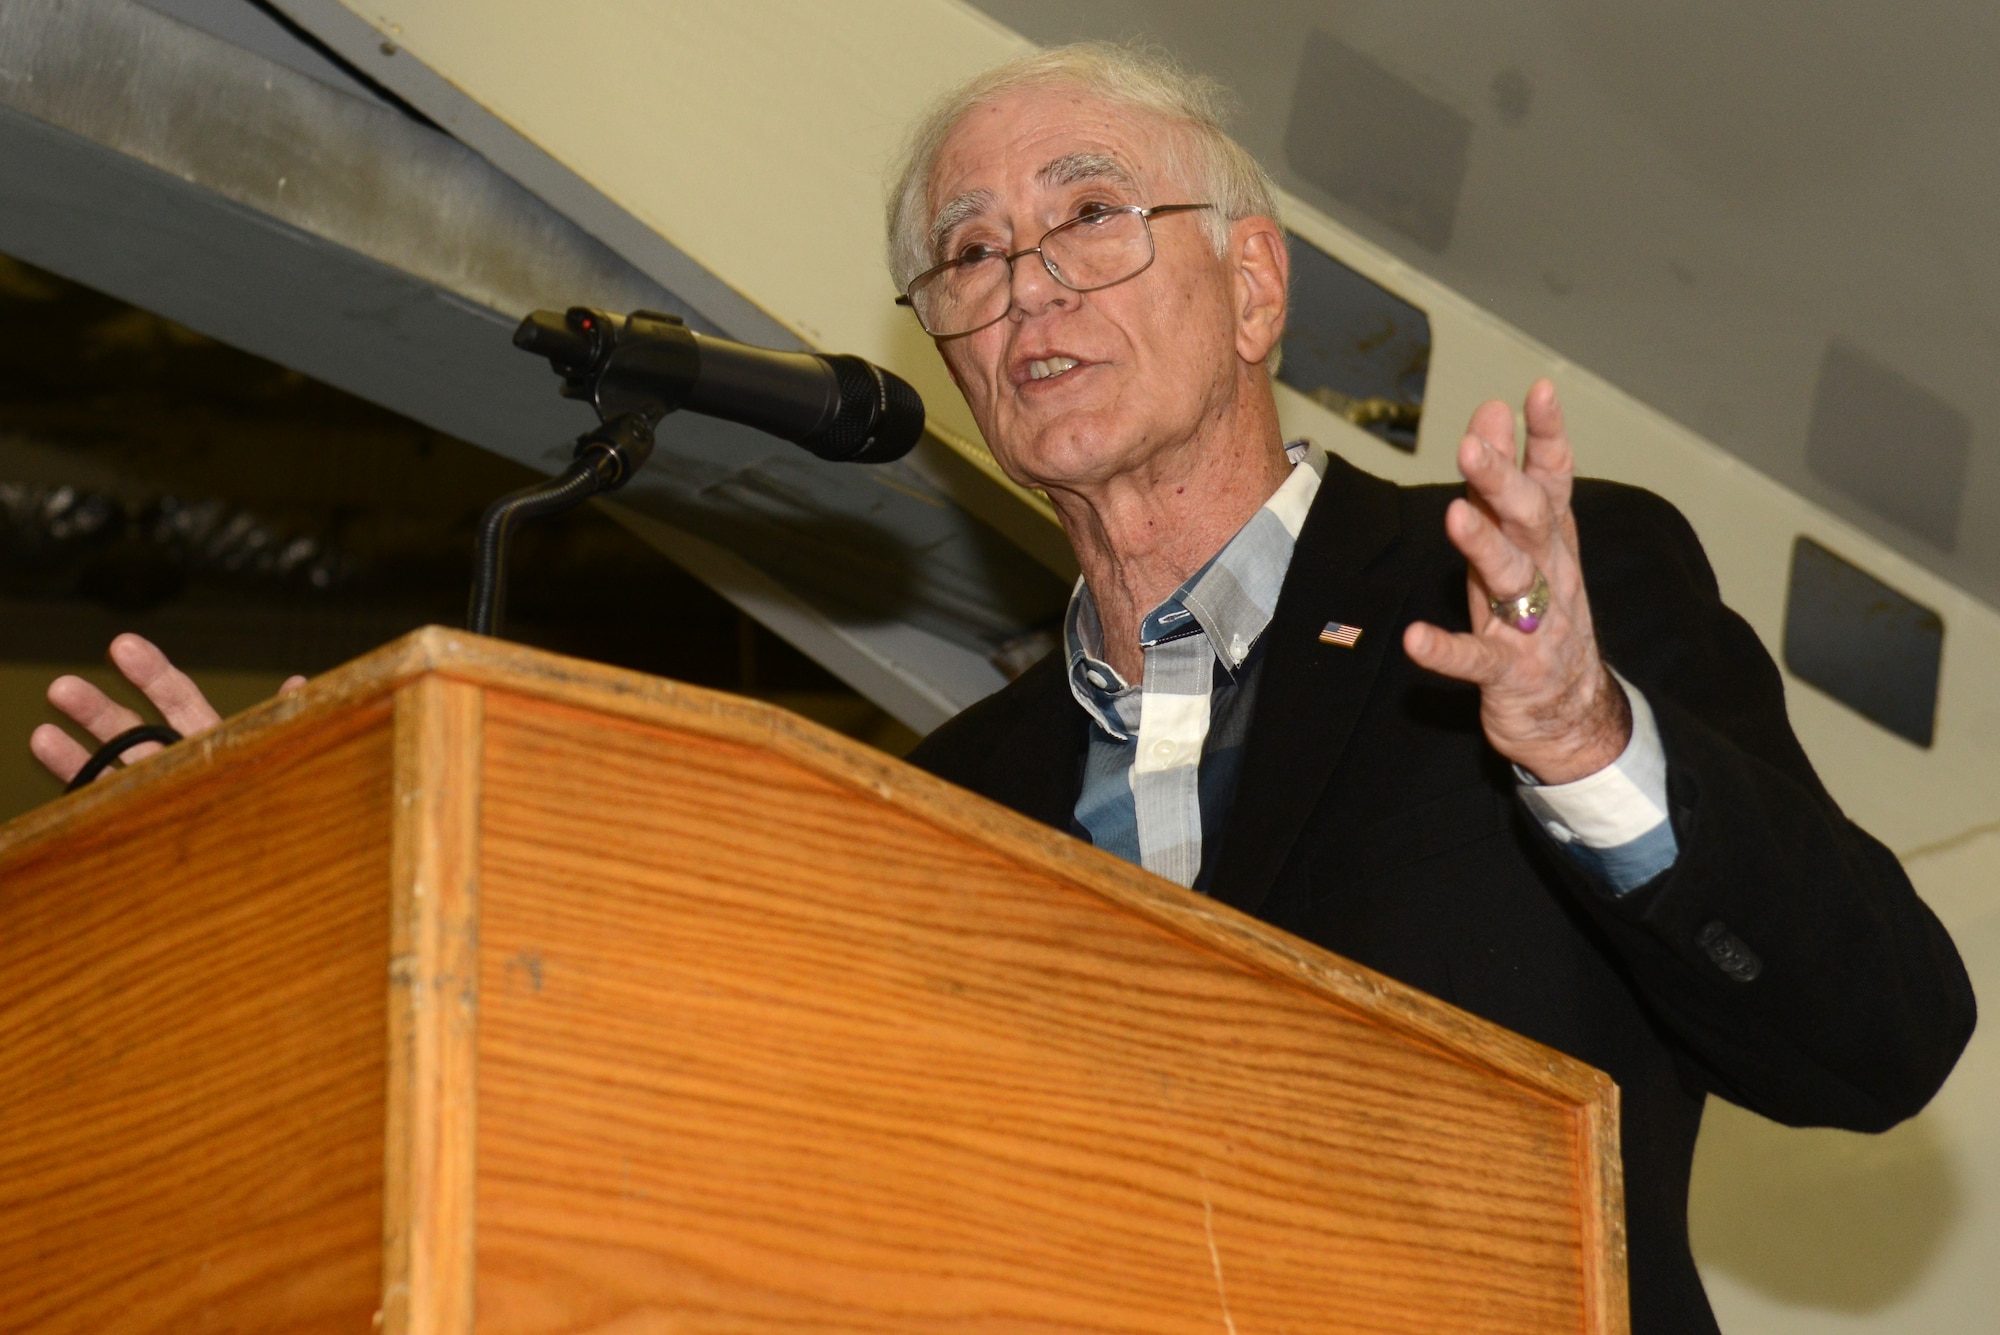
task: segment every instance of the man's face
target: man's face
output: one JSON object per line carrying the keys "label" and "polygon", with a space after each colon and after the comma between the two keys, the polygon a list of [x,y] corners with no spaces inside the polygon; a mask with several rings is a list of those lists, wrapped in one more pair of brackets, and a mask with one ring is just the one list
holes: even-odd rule
{"label": "man's face", "polygon": [[[1198,212],[1154,218],[1155,261],[1144,273],[1110,287],[1082,294],[1057,285],[1035,255],[1014,262],[1009,313],[993,325],[939,345],[997,460],[1017,483],[1050,489],[1086,488],[1122,473],[1144,473],[1152,462],[1195,439],[1204,422],[1217,420],[1238,386],[1236,298],[1227,261],[1216,257]],[[932,216],[953,219],[936,254],[942,260],[982,244],[1010,252],[1036,245],[1045,231],[1095,206],[1207,203],[1166,171],[1178,126],[1072,89],[1043,89],[1016,93],[966,116],[947,138],[930,181]]]}

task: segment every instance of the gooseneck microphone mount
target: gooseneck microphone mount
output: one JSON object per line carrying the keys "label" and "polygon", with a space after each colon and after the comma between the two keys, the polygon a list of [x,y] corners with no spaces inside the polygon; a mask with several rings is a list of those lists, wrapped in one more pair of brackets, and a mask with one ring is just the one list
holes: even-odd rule
{"label": "gooseneck microphone mount", "polygon": [[526,520],[560,512],[622,486],[650,457],[659,420],[681,409],[739,422],[787,439],[832,462],[889,462],[907,453],[921,435],[925,415],[921,399],[907,383],[858,357],[772,351],[696,334],[675,316],[642,311],[623,317],[581,306],[563,313],[536,311],[514,333],[515,346],[545,358],[562,378],[562,396],[590,403],[601,425],[577,439],[573,462],[560,476],[504,496],[485,511],[478,528],[467,628],[484,636],[498,634],[503,613],[506,546],[515,526]]}
{"label": "gooseneck microphone mount", "polygon": [[482,635],[498,635],[504,611],[506,550],[510,536],[520,522],[569,510],[595,495],[618,489],[645,461],[653,449],[653,423],[636,413],[614,417],[577,439],[574,461],[561,475],[505,495],[489,506],[480,519],[475,544],[475,561],[467,624],[469,630]]}

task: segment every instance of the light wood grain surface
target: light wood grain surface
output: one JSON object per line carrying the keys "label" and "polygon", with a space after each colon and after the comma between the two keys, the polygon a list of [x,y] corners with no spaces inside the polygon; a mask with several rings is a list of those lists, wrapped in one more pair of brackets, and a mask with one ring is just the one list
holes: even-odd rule
{"label": "light wood grain surface", "polygon": [[0,1329],[381,1329],[404,1332],[864,1330],[1625,1331],[1616,1089],[1599,1073],[766,705],[435,629],[412,636],[0,830],[0,890],[7,912],[0,1038],[27,1056],[0,1088],[10,1143],[0,1144],[0,1293]]}
{"label": "light wood grain surface", "polygon": [[379,1297],[385,942],[390,770],[384,709],[362,708],[311,733],[269,733],[238,748],[230,766],[196,767],[143,802],[93,801],[92,820],[71,825],[57,838],[6,839],[0,851],[0,1321],[0,1331],[367,1331]]}
{"label": "light wood grain surface", "polygon": [[388,1024],[389,1083],[384,1197],[382,1329],[385,1335],[471,1335],[475,1306],[476,1041],[478,1001],[478,890],[483,694],[478,687],[427,674],[400,686],[395,695],[395,805],[392,858]]}
{"label": "light wood grain surface", "polygon": [[[427,669],[462,680],[685,733],[769,750],[836,784],[875,797],[936,827],[989,847],[1006,859],[1062,879],[1229,955],[1366,1010],[1380,1021],[1414,1037],[1431,1039],[1517,1082],[1581,1106],[1595,1104],[1615,1111],[1615,1086],[1594,1068],[1265,924],[808,721],[754,700],[539,652],[434,627],[414,634],[342,672],[396,680]],[[328,688],[354,692],[358,686],[345,677]]]}
{"label": "light wood grain surface", "polygon": [[1574,1106],[1407,1036],[1315,990],[1188,940],[1092,892],[1051,878],[759,748],[685,735],[494,690],[486,703],[480,1054],[480,1330],[495,1332],[621,1330],[1549,1331],[1586,1330],[1584,1145]]}

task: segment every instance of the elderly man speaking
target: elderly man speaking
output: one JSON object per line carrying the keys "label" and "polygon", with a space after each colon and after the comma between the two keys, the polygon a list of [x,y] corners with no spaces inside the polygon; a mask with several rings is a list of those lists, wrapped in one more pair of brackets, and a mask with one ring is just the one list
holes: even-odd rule
{"label": "elderly man speaking", "polygon": [[[1050,497],[1084,572],[1068,611],[1064,649],[930,737],[912,758],[942,776],[1608,1071],[1621,1086],[1633,1328],[1640,1335],[1715,1330],[1689,1251],[1685,1214],[1690,1161],[1705,1098],[1713,1092],[1780,1121],[1880,1130],[1918,1111],[1940,1085],[1970,1035],[1975,1003],[1955,950],[1887,850],[1845,819],[1819,783],[1787,724],[1780,677],[1748,626],[1726,609],[1689,525],[1658,497],[1622,486],[1578,482],[1554,386],[1528,390],[1524,454],[1507,404],[1482,405],[1457,451],[1466,487],[1397,488],[1281,432],[1270,377],[1286,315],[1287,252],[1265,173],[1221,130],[1212,90],[1159,61],[1118,48],[1081,45],[1021,59],[953,93],[918,131],[891,205],[891,259],[908,305],[935,341],[1002,468]],[[217,721],[201,694],[148,643],[126,635],[112,657],[184,734]],[[63,677],[50,698],[101,739],[139,721],[85,682]],[[48,725],[32,741],[43,762],[67,779],[88,753]]]}
{"label": "elderly man speaking", "polygon": [[1974,1000],[1954,948],[1887,850],[1841,816],[1792,736],[1777,672],[1748,626],[1723,606],[1700,547],[1682,516],[1651,493],[1575,480],[1555,386],[1529,388],[1524,452],[1506,403],[1480,406],[1456,454],[1466,486],[1398,488],[1281,432],[1270,375],[1286,318],[1287,252],[1266,174],[1221,129],[1211,88],[1146,55],[1089,45],[1050,50],[990,72],[948,97],[917,132],[890,205],[891,260],[907,304],[935,341],[1003,470],[1048,495],[1081,565],[1060,651],[926,740],[911,759],[940,775],[1606,1070],[1622,1089],[1633,1329],[1642,1335],[1715,1330],[1688,1248],[1685,1195],[1704,1100],[1711,1091],[1778,1120],[1880,1131],[1924,1106],[1971,1034]]}

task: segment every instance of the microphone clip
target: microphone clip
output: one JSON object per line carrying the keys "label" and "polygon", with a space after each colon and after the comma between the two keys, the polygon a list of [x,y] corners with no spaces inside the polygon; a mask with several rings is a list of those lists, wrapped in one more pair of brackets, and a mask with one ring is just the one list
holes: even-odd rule
{"label": "microphone clip", "polygon": [[577,439],[572,458],[590,467],[598,480],[596,491],[600,493],[618,489],[646,463],[655,446],[655,431],[659,415],[642,412],[624,412],[610,418]]}
{"label": "microphone clip", "polygon": [[677,315],[637,310],[626,317],[577,305],[558,317],[554,311],[538,310],[524,319],[512,338],[517,347],[545,358],[562,378],[561,396],[589,403],[604,423],[631,413],[656,421],[680,408],[700,378],[700,355],[694,336]]}

